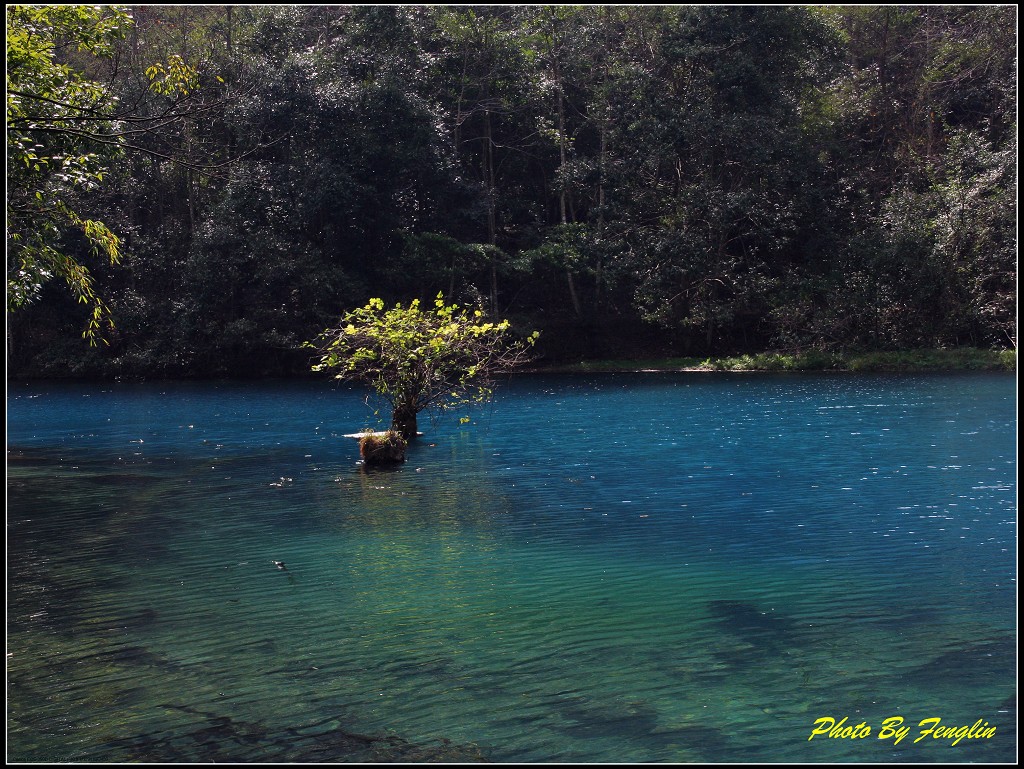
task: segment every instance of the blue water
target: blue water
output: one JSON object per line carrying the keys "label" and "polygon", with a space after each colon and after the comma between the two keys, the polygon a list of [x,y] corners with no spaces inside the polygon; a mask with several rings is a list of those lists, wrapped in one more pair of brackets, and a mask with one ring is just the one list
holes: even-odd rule
{"label": "blue water", "polygon": [[[895,376],[658,374],[515,378],[465,426],[453,418],[430,424],[398,471],[366,471],[348,434],[379,422],[360,391],[323,383],[11,384],[8,395],[8,759],[16,761],[294,761],[869,762],[1008,761],[1016,756],[1016,389],[1012,374]],[[989,737],[918,739],[920,720],[938,717],[944,725],[996,727]],[[867,738],[809,738],[819,718],[871,727]],[[884,719],[899,716],[912,728],[905,740],[878,739]]]}

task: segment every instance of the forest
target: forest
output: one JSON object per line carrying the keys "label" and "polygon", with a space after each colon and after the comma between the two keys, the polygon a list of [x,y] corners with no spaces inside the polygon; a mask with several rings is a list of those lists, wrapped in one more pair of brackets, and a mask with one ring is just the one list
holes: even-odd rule
{"label": "forest", "polygon": [[777,350],[891,350],[1016,347],[1016,6],[11,6],[7,8],[8,372],[17,376],[134,377],[285,376],[309,372],[312,355],[303,344],[373,296],[390,303],[432,298],[482,306],[524,332],[542,331],[535,348],[542,361],[661,355],[715,355]]}

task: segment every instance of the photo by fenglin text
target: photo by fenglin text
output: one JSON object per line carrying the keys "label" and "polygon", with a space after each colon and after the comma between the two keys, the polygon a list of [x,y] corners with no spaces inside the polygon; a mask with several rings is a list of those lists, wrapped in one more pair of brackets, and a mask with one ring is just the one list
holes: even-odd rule
{"label": "photo by fenglin text", "polygon": [[[839,739],[864,739],[874,736],[881,740],[892,740],[895,746],[911,734],[913,726],[904,725],[904,717],[894,716],[884,719],[876,734],[872,726],[864,721],[851,725],[847,715],[840,720],[830,717],[822,717],[815,720],[813,729],[808,737],[808,741],[818,738]],[[940,717],[930,717],[921,720],[917,725],[917,735],[913,742],[917,743],[927,739],[948,741],[950,745],[958,745],[962,740],[989,739],[996,735],[997,728],[980,718],[972,725],[944,725]]]}

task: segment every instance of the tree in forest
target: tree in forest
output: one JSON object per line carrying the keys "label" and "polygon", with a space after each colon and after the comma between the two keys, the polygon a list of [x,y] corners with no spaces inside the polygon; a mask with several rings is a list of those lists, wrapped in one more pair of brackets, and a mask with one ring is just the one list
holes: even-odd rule
{"label": "tree in forest", "polygon": [[[836,247],[818,249],[824,257],[812,268],[821,273],[823,293],[817,300],[812,336],[871,349],[1016,343],[1016,14],[1013,6],[832,7],[822,11],[842,28],[849,69],[823,93],[832,103],[831,148],[822,153],[838,192],[831,209],[843,217],[830,217],[826,230]],[[813,278],[806,273],[790,282],[792,286],[811,286]],[[788,307],[781,315],[795,317]]]}
{"label": "tree in forest", "polygon": [[[165,128],[183,115],[173,107],[153,117],[141,117],[137,105],[123,106],[108,85],[88,73],[99,61],[112,56],[116,40],[122,39],[133,21],[125,9],[114,6],[11,6],[7,7],[7,165],[8,311],[17,310],[32,302],[49,279],[62,278],[81,303],[92,305],[92,315],[82,336],[95,344],[102,325],[111,326],[108,308],[93,287],[93,277],[78,255],[86,250],[117,264],[121,257],[121,239],[104,223],[85,214],[89,193],[98,188],[113,163],[124,150],[139,150],[139,137]],[[165,63],[155,63],[145,71],[149,93],[166,96],[185,96],[196,87],[197,72],[176,55]]]}
{"label": "tree in forest", "polygon": [[91,250],[115,263],[120,260],[120,240],[105,224],[81,214],[78,203],[81,194],[101,183],[116,142],[104,145],[87,139],[86,134],[107,129],[115,100],[103,85],[87,78],[56,58],[59,52],[69,50],[100,56],[109,54],[112,41],[121,33],[129,18],[124,11],[87,6],[7,6],[7,167],[8,311],[19,309],[33,300],[45,282],[54,277],[64,280],[81,303],[92,304],[92,315],[84,335],[92,341],[108,314],[105,304],[94,291],[92,276],[65,245],[70,232],[77,230]]}
{"label": "tree in forest", "polygon": [[[544,355],[556,359],[759,351],[770,348],[881,348],[1016,343],[1016,9],[1011,6],[133,6],[129,14],[113,6],[8,6],[8,363],[20,375],[282,375],[309,369],[306,341],[373,295],[392,305],[402,297],[483,297],[490,317],[544,318]],[[111,344],[86,351],[76,340],[83,317],[93,319],[86,335]]]}
{"label": "tree in forest", "polygon": [[381,299],[373,298],[365,306],[344,314],[339,325],[326,330],[313,346],[318,350],[320,360],[312,366],[314,371],[336,371],[336,378],[369,384],[393,409],[391,429],[409,440],[417,435],[417,415],[424,410],[444,411],[486,401],[492,395],[495,376],[523,363],[540,332],[535,332],[525,339],[512,339],[509,321],[487,322],[482,308],[469,309],[456,304],[448,305],[439,293],[431,310],[421,309],[419,300],[387,309]]}

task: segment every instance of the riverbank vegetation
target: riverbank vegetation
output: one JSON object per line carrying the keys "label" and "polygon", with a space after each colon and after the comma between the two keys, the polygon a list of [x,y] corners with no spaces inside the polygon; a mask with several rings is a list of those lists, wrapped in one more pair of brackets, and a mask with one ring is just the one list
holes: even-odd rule
{"label": "riverbank vegetation", "polygon": [[[1016,350],[1016,6],[144,6],[57,12],[8,6],[8,371],[15,376],[262,376],[306,373],[312,361],[303,343],[372,296],[392,305],[437,297],[511,320],[513,330],[542,330],[535,355],[548,365],[612,359],[681,359],[724,369],[931,367],[914,349]],[[952,367],[975,366],[971,357],[947,360]],[[107,344],[83,345],[82,329]]]}
{"label": "riverbank vegetation", "polygon": [[1016,351],[967,348],[949,350],[917,350],[898,352],[878,352],[846,353],[813,351],[794,353],[769,352],[703,359],[694,357],[647,359],[589,360],[570,364],[564,363],[550,365],[533,370],[551,373],[598,373],[602,372],[741,371],[757,372],[816,371],[879,372],[962,371],[1012,371],[1016,369]]}

